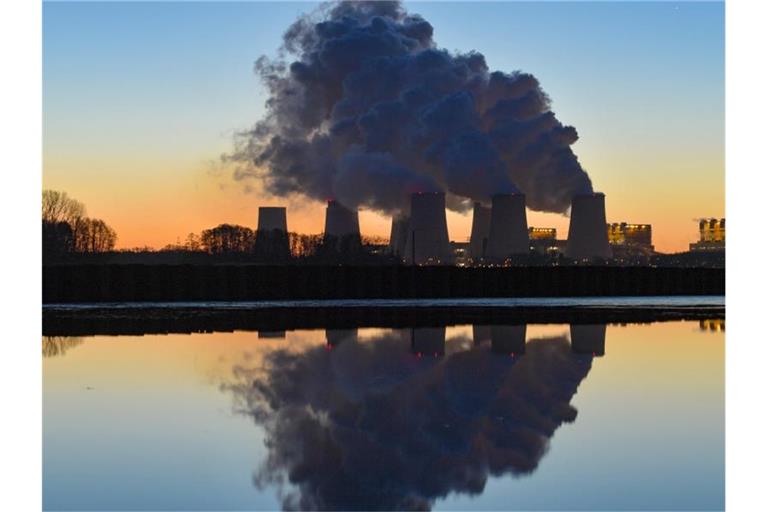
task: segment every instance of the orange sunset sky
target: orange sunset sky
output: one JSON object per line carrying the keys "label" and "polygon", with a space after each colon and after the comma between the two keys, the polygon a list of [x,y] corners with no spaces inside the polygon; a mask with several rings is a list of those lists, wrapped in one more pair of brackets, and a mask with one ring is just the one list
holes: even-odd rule
{"label": "orange sunset sky", "polygon": [[[287,205],[289,231],[321,233],[326,205],[301,197],[272,197],[261,192],[258,182],[238,183],[219,157],[232,149],[233,133],[248,128],[263,115],[265,94],[253,71],[253,62],[262,54],[274,55],[284,30],[298,15],[315,7],[306,3],[118,3],[46,3],[44,7],[43,188],[62,190],[86,205],[89,216],[103,219],[118,232],[118,248],[162,247],[221,223],[234,223],[256,228],[258,206]],[[405,3],[409,10],[420,14],[433,24],[435,41],[447,49],[482,51],[491,69],[534,72],[549,95],[557,118],[577,128],[581,139],[572,147],[597,190],[606,193],[607,222],[651,223],[654,246],[662,252],[683,251],[698,237],[696,217],[724,217],[724,53],[722,4],[681,4],[677,10],[663,3],[579,3],[567,4],[487,3],[480,7],[462,3]],[[390,218],[365,210],[360,216],[362,234],[389,237]],[[568,217],[528,211],[529,226],[556,227],[559,239],[567,237]],[[472,216],[448,212],[448,227],[452,241],[468,240]],[[479,23],[470,29],[461,22],[469,15]],[[573,19],[582,24],[577,34],[572,27]]]}

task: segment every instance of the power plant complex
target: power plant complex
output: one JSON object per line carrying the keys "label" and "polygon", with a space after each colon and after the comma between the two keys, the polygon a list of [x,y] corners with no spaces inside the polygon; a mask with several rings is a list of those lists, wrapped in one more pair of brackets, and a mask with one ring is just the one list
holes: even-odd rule
{"label": "power plant complex", "polygon": [[[410,210],[392,216],[389,243],[381,250],[402,263],[420,265],[503,265],[516,258],[537,254],[548,257],[564,256],[573,262],[589,262],[650,256],[654,254],[651,225],[623,222],[606,223],[605,195],[601,193],[578,194],[572,198],[568,235],[566,240],[558,240],[556,228],[528,226],[525,194],[498,194],[489,198],[489,205],[476,201],[473,206],[471,232],[468,242],[450,242],[446,216],[446,197],[444,192],[421,192],[410,195]],[[359,246],[361,239],[358,213],[335,200],[329,200],[326,207],[323,242],[340,251],[348,250],[350,242]],[[289,252],[286,207],[260,207],[256,237],[256,249],[260,254],[283,255]],[[725,219],[701,219],[699,223],[700,241],[691,244],[691,251],[710,251],[725,250]]]}

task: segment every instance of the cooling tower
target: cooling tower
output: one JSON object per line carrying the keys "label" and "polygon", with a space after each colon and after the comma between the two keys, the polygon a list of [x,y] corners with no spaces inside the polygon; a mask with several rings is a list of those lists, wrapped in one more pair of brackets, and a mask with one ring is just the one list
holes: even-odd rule
{"label": "cooling tower", "polygon": [[445,194],[440,192],[432,193],[417,193],[411,195],[411,214],[405,246],[405,261],[412,264],[429,264],[450,263],[452,259],[445,211]]}
{"label": "cooling tower", "polygon": [[572,200],[571,213],[568,237],[565,254],[568,258],[579,259],[602,258],[607,259],[613,255],[609,245],[606,226],[605,197],[602,193],[575,195]]}
{"label": "cooling tower", "polygon": [[411,346],[412,352],[418,355],[434,356],[438,356],[444,355],[445,351],[446,330],[445,327],[426,327],[422,328],[413,328],[411,332]]}
{"label": "cooling tower", "polygon": [[258,224],[257,231],[262,231],[269,232],[274,230],[278,230],[283,232],[287,232],[286,207],[259,207],[258,218]]}
{"label": "cooling tower", "polygon": [[273,259],[286,257],[290,254],[287,230],[286,207],[259,207],[257,229],[254,249],[257,255]]}
{"label": "cooling tower", "polygon": [[392,218],[392,224],[389,245],[389,249],[390,253],[396,256],[403,257],[405,252],[405,248],[408,235],[409,222],[409,218],[405,216],[397,216]]}
{"label": "cooling tower", "polygon": [[596,356],[603,356],[605,352],[606,324],[571,324],[570,329],[571,347],[573,352],[579,354],[590,354]]}
{"label": "cooling tower", "polygon": [[490,233],[491,213],[491,209],[483,206],[480,202],[475,202],[474,207],[471,234],[470,238],[469,255],[473,260],[478,261],[484,258]]}
{"label": "cooling tower", "polygon": [[359,243],[360,235],[358,212],[349,209],[333,199],[327,202],[324,237],[326,241],[332,239],[338,242],[345,240],[352,240]]}
{"label": "cooling tower", "polygon": [[527,254],[530,249],[525,203],[525,194],[499,194],[492,197],[492,202],[489,235],[486,251],[486,258],[490,260],[501,261],[513,254]]}
{"label": "cooling tower", "polygon": [[498,353],[520,355],[525,353],[526,325],[495,325],[491,326],[491,349],[494,353]]}

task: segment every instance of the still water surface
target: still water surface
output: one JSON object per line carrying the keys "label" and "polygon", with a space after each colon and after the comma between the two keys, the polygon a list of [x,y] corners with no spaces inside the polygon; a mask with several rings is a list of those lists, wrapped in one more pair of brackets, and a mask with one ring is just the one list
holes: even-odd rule
{"label": "still water surface", "polygon": [[724,505],[724,324],[723,320],[598,326],[539,324],[512,326],[461,325],[434,328],[322,330],[43,339],[44,507],[50,510],[231,510],[292,508],[313,509],[540,509],[553,510],[722,509]]}

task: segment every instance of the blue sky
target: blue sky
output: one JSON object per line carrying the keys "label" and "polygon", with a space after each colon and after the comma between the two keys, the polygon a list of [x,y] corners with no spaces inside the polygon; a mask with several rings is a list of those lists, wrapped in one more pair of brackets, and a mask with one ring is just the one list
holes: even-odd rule
{"label": "blue sky", "polygon": [[[423,15],[434,27],[437,44],[450,50],[483,52],[490,68],[508,71],[519,69],[535,74],[553,101],[553,109],[560,120],[576,127],[582,139],[573,147],[598,188],[622,208],[608,219],[650,222],[672,215],[690,224],[690,217],[723,214],[724,78],[724,4],[720,2],[449,2],[406,2],[408,10]],[[201,187],[206,164],[228,149],[234,131],[246,128],[262,114],[264,96],[251,68],[261,54],[274,55],[286,27],[301,13],[309,12],[318,4],[297,2],[143,2],[45,2],[43,16],[44,185],[69,191],[88,205],[122,220],[123,212],[110,210],[101,196],[119,189],[119,183],[138,178],[158,189],[194,178]],[[235,187],[219,175],[219,189]],[[676,235],[655,230],[671,244]],[[658,213],[648,207],[656,200],[664,206]],[[240,201],[225,190],[227,201]]]}

